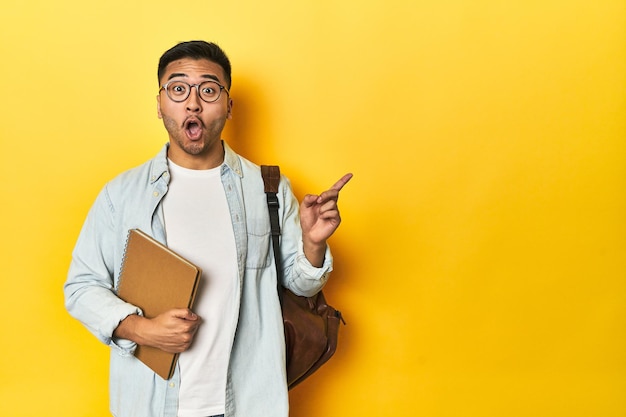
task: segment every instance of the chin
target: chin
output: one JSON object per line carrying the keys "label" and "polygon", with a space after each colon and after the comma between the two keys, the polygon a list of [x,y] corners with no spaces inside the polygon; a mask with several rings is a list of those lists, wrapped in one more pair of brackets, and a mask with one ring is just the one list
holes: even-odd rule
{"label": "chin", "polygon": [[206,147],[202,144],[194,144],[183,147],[183,150],[188,154],[193,155],[197,155],[201,154],[205,151]]}
{"label": "chin", "polygon": [[186,138],[182,140],[178,139],[175,141],[178,148],[184,152],[190,155],[198,155],[206,151],[207,145],[206,147],[206,142],[202,140],[200,141],[189,142],[185,143]]}

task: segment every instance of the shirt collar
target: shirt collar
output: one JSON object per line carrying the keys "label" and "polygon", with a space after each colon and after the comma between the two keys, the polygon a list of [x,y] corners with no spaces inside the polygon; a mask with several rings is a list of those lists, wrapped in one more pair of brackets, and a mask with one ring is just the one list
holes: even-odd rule
{"label": "shirt collar", "polygon": [[226,142],[222,141],[224,148],[225,153],[223,166],[227,167],[237,174],[239,177],[243,177],[242,167],[241,165],[241,161],[237,154],[232,150]]}
{"label": "shirt collar", "polygon": [[[150,183],[153,184],[159,180],[164,174],[168,173],[167,156],[167,151],[169,147],[169,143],[166,143],[161,149],[153,161],[150,172]],[[169,178],[169,174],[166,178]]]}

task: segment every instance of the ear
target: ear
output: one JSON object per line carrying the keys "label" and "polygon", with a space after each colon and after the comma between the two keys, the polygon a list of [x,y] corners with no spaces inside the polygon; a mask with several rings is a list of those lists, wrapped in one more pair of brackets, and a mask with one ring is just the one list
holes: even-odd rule
{"label": "ear", "polygon": [[233,104],[234,104],[232,99],[229,98],[227,108],[227,119],[231,120],[232,118],[232,112]]}
{"label": "ear", "polygon": [[161,119],[162,119],[161,106],[160,94],[156,96],[157,102],[157,110],[158,118]]}

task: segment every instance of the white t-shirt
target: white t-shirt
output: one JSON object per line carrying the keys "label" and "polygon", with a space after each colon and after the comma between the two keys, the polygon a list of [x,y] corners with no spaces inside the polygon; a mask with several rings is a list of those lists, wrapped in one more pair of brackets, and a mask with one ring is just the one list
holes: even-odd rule
{"label": "white t-shirt", "polygon": [[170,248],[200,267],[203,271],[193,310],[202,320],[191,347],[179,356],[181,376],[178,417],[196,417],[223,414],[225,410],[225,394],[228,363],[235,322],[236,289],[237,271],[236,250],[233,230],[225,193],[220,177],[220,167],[208,170],[193,170],[181,167],[168,160],[171,176],[171,180],[163,204],[167,242]]}

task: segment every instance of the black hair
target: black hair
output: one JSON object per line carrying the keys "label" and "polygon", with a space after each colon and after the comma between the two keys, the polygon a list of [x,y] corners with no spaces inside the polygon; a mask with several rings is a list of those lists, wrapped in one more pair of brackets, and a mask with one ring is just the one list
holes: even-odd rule
{"label": "black hair", "polygon": [[198,40],[179,43],[165,52],[160,58],[158,68],[158,82],[160,83],[161,79],[165,72],[166,67],[172,62],[180,59],[189,58],[196,60],[205,59],[215,63],[221,66],[224,72],[226,79],[227,88],[230,89],[231,85],[231,64],[226,54],[217,44]]}

